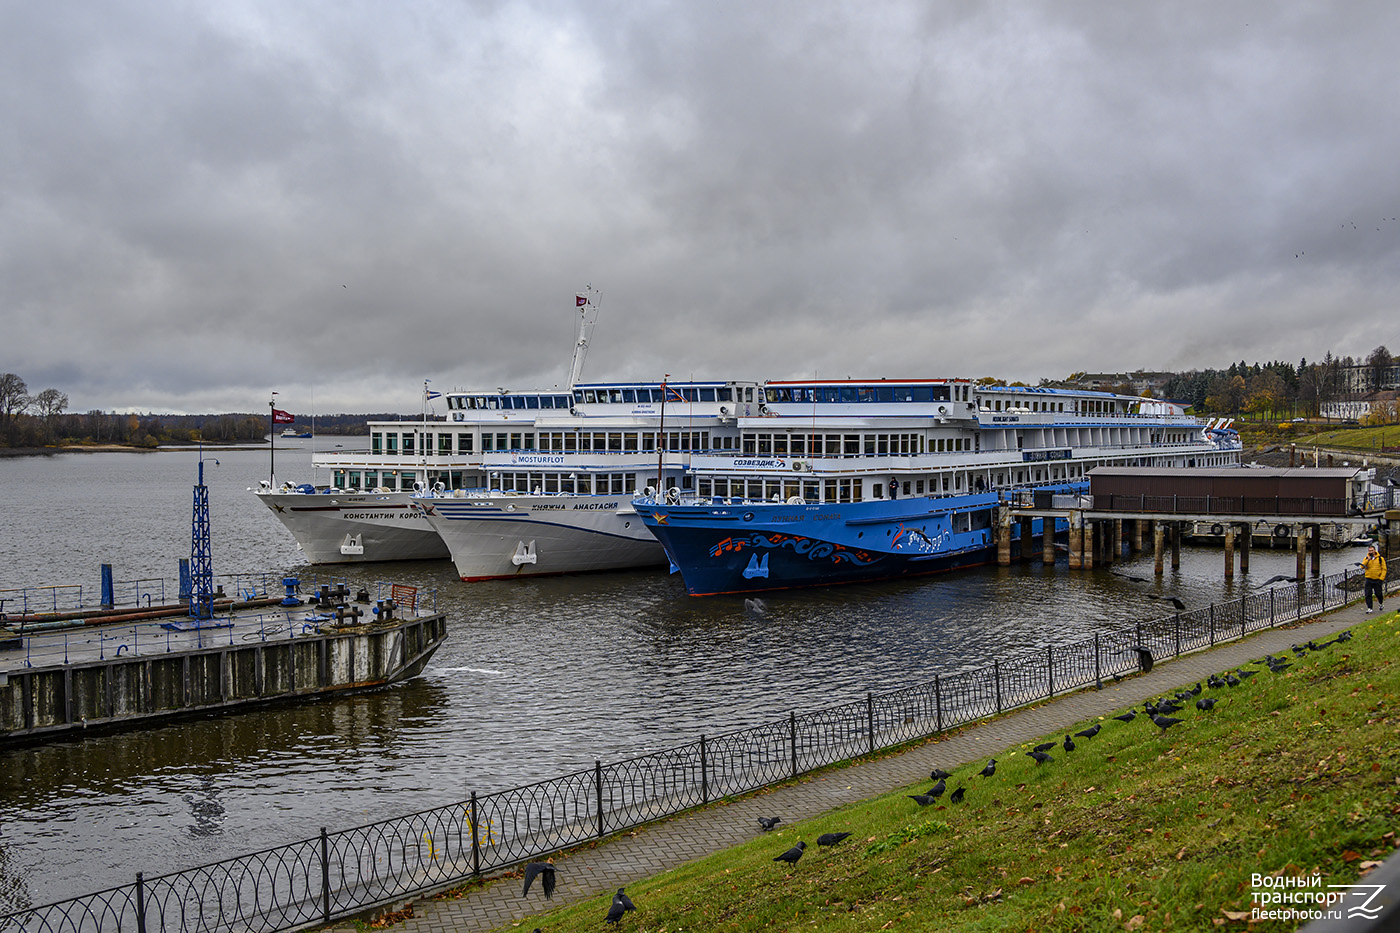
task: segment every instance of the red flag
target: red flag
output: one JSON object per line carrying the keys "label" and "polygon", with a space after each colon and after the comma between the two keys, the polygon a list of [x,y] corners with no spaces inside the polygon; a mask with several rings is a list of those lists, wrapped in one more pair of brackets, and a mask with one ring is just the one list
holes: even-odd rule
{"label": "red flag", "polygon": [[280,423],[285,424],[290,424],[295,422],[293,415],[285,411],[273,408],[272,411],[272,420],[274,424]]}
{"label": "red flag", "polygon": [[583,296],[576,295],[576,307],[581,307],[588,304],[588,299]]}

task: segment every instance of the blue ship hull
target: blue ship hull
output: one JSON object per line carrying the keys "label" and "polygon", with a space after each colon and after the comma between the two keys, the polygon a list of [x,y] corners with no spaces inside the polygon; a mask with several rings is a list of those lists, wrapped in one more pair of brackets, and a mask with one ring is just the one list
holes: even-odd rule
{"label": "blue ship hull", "polygon": [[[746,594],[773,590],[876,581],[943,572],[990,563],[996,556],[989,511],[999,502],[995,493],[954,497],[921,497],[848,503],[796,504],[753,502],[667,505],[645,499],[634,502],[647,527],[661,542],[690,595]],[[1083,486],[1067,486],[1053,491],[1078,491]]]}

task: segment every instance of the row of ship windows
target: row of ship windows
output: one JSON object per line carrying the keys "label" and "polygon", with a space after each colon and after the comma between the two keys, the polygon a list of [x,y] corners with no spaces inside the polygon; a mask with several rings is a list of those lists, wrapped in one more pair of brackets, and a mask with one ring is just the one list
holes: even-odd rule
{"label": "row of ship windows", "polygon": [[[689,475],[680,480],[683,489],[695,488],[700,497],[736,497],[768,500],[798,496],[811,502],[861,502],[867,491],[872,498],[883,498],[887,488],[884,478],[845,478],[821,480],[795,477],[702,477],[697,482]],[[1098,463],[1094,462],[1026,468],[983,474],[971,471],[960,471],[902,481],[901,495],[959,494],[965,490],[979,492],[1004,487],[1035,483],[1070,481],[1080,477]],[[636,472],[580,474],[549,472],[492,472],[489,487],[503,491],[590,494],[625,494],[639,490]],[[333,483],[337,488],[362,489],[412,490],[420,477],[416,470],[373,471],[333,470]],[[464,471],[430,471],[422,475],[427,482],[443,482],[450,489],[463,489]],[[1222,455],[1201,458],[1201,465],[1223,464],[1229,460]],[[655,484],[655,476],[642,477],[646,483]]]}
{"label": "row of ship windows", "polygon": [[945,452],[972,451],[973,438],[960,437],[927,439],[921,434],[910,433],[888,434],[759,434],[744,434],[742,446],[742,455],[803,456],[848,456],[907,455],[929,452]]}
{"label": "row of ship windows", "polygon": [[[979,411],[1038,412],[1066,412],[1065,401],[1054,402],[1014,399],[983,398],[979,406]],[[1121,415],[1127,412],[1126,406],[1110,400],[1076,399],[1071,402],[1070,412],[1083,415],[1104,414]]]}
{"label": "row of ship windows", "polygon": [[[726,453],[737,450],[744,456],[872,456],[974,451],[979,438],[962,436],[929,438],[919,433],[869,434],[806,434],[766,433],[744,434],[741,442],[731,436],[712,437],[708,430],[666,432],[666,451]],[[656,451],[658,432],[482,432],[481,452],[537,451],[548,452],[647,452]],[[452,432],[424,433],[421,453],[444,456],[474,454],[475,441],[473,433],[457,433],[455,451]],[[372,434],[371,453],[375,455],[415,454],[415,433]],[[1184,443],[1190,439],[1184,431],[1156,435],[1153,442]],[[1098,443],[1092,436],[1087,443]]]}
{"label": "row of ship windows", "polygon": [[[732,402],[736,391],[729,387],[702,387],[670,386],[664,392],[660,387],[652,388],[644,387],[601,389],[575,389],[571,395],[508,394],[464,396],[453,395],[448,397],[448,410],[567,410],[577,404],[614,403],[620,404],[661,403],[664,397],[669,402]],[[749,401],[753,401],[754,390],[751,386],[747,391]]]}
{"label": "row of ship windows", "polygon": [[[450,395],[447,407],[452,410],[567,410],[577,404],[613,403],[618,404],[661,403],[664,399],[674,402],[724,402],[741,401],[813,403],[911,402],[968,401],[971,393],[970,386],[928,385],[893,386],[876,385],[872,386],[806,387],[702,387],[686,386],[617,388],[575,389],[572,394],[532,394]],[[982,410],[1065,411],[1065,402],[989,398],[982,401]],[[1123,412],[1124,408],[1118,403],[1107,400],[1076,399],[1071,403],[1071,411],[1082,413]]]}
{"label": "row of ship windows", "polygon": [[947,401],[968,399],[970,386],[930,385],[877,385],[872,386],[806,387],[768,387],[765,391],[767,402],[829,403],[892,402],[924,402]]}

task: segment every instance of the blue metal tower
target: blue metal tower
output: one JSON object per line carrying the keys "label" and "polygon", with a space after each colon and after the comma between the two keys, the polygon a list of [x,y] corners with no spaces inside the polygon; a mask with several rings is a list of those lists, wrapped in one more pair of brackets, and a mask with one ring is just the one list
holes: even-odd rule
{"label": "blue metal tower", "polygon": [[194,487],[190,567],[190,591],[189,602],[190,616],[195,619],[203,620],[212,618],[214,593],[211,554],[210,518],[208,498],[208,488],[204,484],[204,464],[201,451],[198,470],[199,482]]}

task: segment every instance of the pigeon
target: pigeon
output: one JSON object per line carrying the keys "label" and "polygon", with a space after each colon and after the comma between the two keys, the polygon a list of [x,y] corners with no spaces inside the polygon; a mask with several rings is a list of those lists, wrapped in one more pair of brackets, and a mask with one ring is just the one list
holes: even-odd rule
{"label": "pigeon", "polygon": [[839,833],[828,833],[820,835],[817,840],[818,846],[831,846],[835,845],[851,835],[851,832],[841,832]]}
{"label": "pigeon", "polygon": [[1161,704],[1156,707],[1157,714],[1170,714],[1180,711],[1182,708],[1178,703],[1167,703]]}
{"label": "pigeon", "polygon": [[1349,630],[1344,630],[1333,640],[1336,642],[1344,642],[1352,640],[1352,632]]}
{"label": "pigeon", "polygon": [[1227,685],[1231,687],[1239,685],[1242,681],[1231,673],[1227,673],[1224,680]]}
{"label": "pigeon", "polygon": [[1200,682],[1197,682],[1193,688],[1189,692],[1193,696],[1199,696],[1202,691],[1202,686]]}
{"label": "pigeon", "polygon": [[934,768],[930,774],[930,779],[935,780],[941,780],[952,777],[952,774],[940,768]]}
{"label": "pigeon", "polygon": [[1212,697],[1198,699],[1195,706],[1202,711],[1207,711],[1211,710],[1218,700],[1214,697]]}
{"label": "pigeon", "polygon": [[959,787],[950,794],[949,799],[950,803],[958,804],[962,802],[964,796],[965,788],[963,787]]}
{"label": "pigeon", "polygon": [[1075,751],[1076,745],[1068,734],[1066,735],[1063,743],[1063,747],[1066,752]]}
{"label": "pigeon", "polygon": [[936,798],[928,795],[906,795],[909,799],[913,800],[921,807],[927,806],[936,802]]}
{"label": "pigeon", "polygon": [[619,888],[613,899],[608,913],[605,919],[605,923],[616,924],[626,911],[636,909],[632,901],[625,893],[625,888]]}
{"label": "pigeon", "polygon": [[805,842],[799,841],[797,844],[772,860],[776,861],[784,861],[792,865],[798,861],[802,855],[806,847]]}
{"label": "pigeon", "polygon": [[1043,743],[1034,747],[1034,752],[1046,752],[1054,748],[1058,743],[1053,741],[1051,742]]}
{"label": "pigeon", "polygon": [[1245,680],[1253,676],[1259,672],[1255,671],[1246,671],[1239,669],[1236,673],[1241,680]]}
{"label": "pigeon", "polygon": [[1161,729],[1164,734],[1167,729],[1183,721],[1181,719],[1164,716],[1153,716],[1153,722]]}
{"label": "pigeon", "polygon": [[1137,714],[1135,710],[1130,710],[1125,713],[1111,718],[1125,723],[1129,723],[1135,719]]}
{"label": "pigeon", "polygon": [[546,862],[533,862],[528,864],[525,871],[522,897],[526,896],[535,878],[542,875],[542,885],[546,899],[551,899],[556,885],[556,870],[554,865]]}
{"label": "pigeon", "polygon": [[764,831],[771,831],[778,823],[782,821],[780,817],[758,817],[757,820]]}
{"label": "pigeon", "polygon": [[994,775],[996,767],[996,761],[994,757],[988,761],[990,762],[978,773],[984,777],[990,777]]}
{"label": "pigeon", "polygon": [[1076,737],[1092,738],[1097,735],[1101,728],[1101,725],[1095,723],[1095,725],[1087,729],[1075,733]]}
{"label": "pigeon", "polygon": [[1292,667],[1293,665],[1289,663],[1280,661],[1279,663],[1270,665],[1269,669],[1271,673],[1278,674]]}
{"label": "pigeon", "polygon": [[1052,761],[1054,760],[1050,755],[1037,751],[1026,752],[1026,754],[1036,760],[1038,766],[1048,761]]}
{"label": "pigeon", "polygon": [[946,788],[946,784],[945,779],[941,779],[928,791],[927,796],[934,798],[941,796],[944,792]]}

